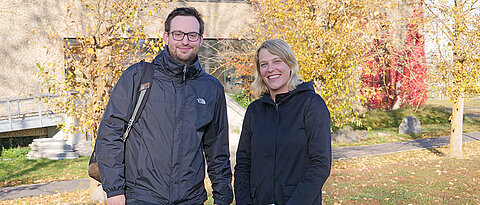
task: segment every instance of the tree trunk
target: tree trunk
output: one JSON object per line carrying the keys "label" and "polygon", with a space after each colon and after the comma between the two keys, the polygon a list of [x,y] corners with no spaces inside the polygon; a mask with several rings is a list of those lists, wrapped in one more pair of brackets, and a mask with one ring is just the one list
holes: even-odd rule
{"label": "tree trunk", "polygon": [[462,141],[463,123],[464,101],[464,95],[462,92],[454,101],[452,111],[451,133],[450,142],[450,156],[453,157],[461,157],[462,155]]}

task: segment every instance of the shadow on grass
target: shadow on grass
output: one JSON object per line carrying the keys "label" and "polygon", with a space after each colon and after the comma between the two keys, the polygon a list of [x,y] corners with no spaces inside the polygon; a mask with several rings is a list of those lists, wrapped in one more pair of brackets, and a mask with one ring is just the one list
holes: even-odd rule
{"label": "shadow on grass", "polygon": [[[7,164],[0,164],[0,167],[4,170],[8,170],[9,173],[13,173],[15,174],[9,175],[3,176],[0,180],[6,182],[13,179],[13,180],[17,178],[20,180],[24,180],[25,176],[32,175],[31,173],[40,169],[49,167],[52,164],[56,162],[52,160],[46,160],[42,159],[40,160],[16,160],[16,163],[20,165],[21,166],[10,166],[13,165],[9,163]],[[34,164],[31,168],[24,169],[25,165],[29,165],[33,163]],[[15,173],[15,172],[20,169],[21,171]]]}
{"label": "shadow on grass", "polygon": [[439,148],[427,148],[427,150],[431,152],[437,156],[442,157],[446,156],[446,154],[438,149]]}

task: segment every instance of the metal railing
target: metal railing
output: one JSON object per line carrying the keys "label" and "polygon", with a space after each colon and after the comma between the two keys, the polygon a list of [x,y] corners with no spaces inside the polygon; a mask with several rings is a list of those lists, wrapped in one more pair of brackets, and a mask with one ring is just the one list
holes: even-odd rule
{"label": "metal railing", "polygon": [[50,126],[54,122],[50,118],[54,114],[53,110],[49,109],[45,102],[45,98],[51,99],[52,98],[56,98],[59,96],[49,95],[36,95],[38,96],[25,97],[21,98],[21,97],[8,98],[0,99],[0,132],[13,131],[23,129],[28,129],[42,127],[46,126]]}

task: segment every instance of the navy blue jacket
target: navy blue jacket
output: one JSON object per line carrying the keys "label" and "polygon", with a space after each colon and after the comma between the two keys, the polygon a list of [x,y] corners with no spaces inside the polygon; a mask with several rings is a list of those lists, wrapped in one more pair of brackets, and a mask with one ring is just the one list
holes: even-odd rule
{"label": "navy blue jacket", "polygon": [[240,205],[249,204],[297,204],[302,205],[321,204],[321,190],[330,173],[331,165],[331,150],[330,115],[324,101],[314,90],[312,82],[307,82],[299,85],[284,98],[275,104],[269,95],[264,95],[259,99],[250,104],[246,112],[244,120],[236,157],[234,186],[236,203]]}
{"label": "navy blue jacket", "polygon": [[166,49],[154,59],[154,75],[148,100],[138,119],[134,124],[125,145],[122,140],[122,136],[135,104],[143,68],[140,63],[130,66],[121,76],[114,88],[98,129],[98,138],[96,143],[97,159],[103,187],[108,197],[125,194],[127,199],[132,198],[158,204],[202,204],[208,198],[204,187],[205,167],[205,158],[208,166],[207,171],[212,182],[214,202],[220,204],[230,204],[233,199],[231,183],[231,171],[229,158],[228,127],[225,97],[223,87],[217,79],[204,71],[197,60],[193,65],[187,66],[173,61]]}

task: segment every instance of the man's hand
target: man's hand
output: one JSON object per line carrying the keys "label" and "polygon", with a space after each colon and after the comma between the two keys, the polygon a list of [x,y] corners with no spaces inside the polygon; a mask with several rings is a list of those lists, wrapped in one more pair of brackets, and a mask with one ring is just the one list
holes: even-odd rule
{"label": "man's hand", "polygon": [[115,196],[112,197],[108,198],[107,199],[107,204],[110,205],[123,205],[127,204],[125,202],[125,195],[119,195]]}

